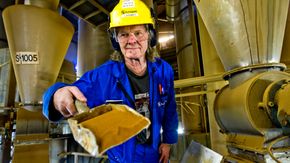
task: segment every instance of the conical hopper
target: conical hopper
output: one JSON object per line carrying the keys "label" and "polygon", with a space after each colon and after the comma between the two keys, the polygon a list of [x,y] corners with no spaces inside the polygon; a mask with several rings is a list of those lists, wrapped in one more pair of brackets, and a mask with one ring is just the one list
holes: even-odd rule
{"label": "conical hopper", "polygon": [[27,5],[15,5],[6,8],[3,12],[4,23],[14,69],[22,103],[27,110],[41,109],[42,99],[42,95],[47,88],[55,82],[74,32],[74,28],[70,22],[56,12],[48,9]]}
{"label": "conical hopper", "polygon": [[229,71],[236,68],[257,65],[279,63],[280,59],[286,22],[289,4],[289,0],[194,0],[200,14],[205,24],[226,71]]}

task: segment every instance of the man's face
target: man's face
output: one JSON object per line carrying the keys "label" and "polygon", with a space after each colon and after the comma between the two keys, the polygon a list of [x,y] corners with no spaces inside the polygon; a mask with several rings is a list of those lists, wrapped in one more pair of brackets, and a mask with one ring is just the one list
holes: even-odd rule
{"label": "man's face", "polygon": [[145,54],[148,47],[148,42],[149,34],[146,29],[144,25],[134,25],[132,26],[120,27],[116,30],[118,31],[117,37],[120,47],[122,54],[124,55],[125,61],[128,60],[144,60],[145,58]]}

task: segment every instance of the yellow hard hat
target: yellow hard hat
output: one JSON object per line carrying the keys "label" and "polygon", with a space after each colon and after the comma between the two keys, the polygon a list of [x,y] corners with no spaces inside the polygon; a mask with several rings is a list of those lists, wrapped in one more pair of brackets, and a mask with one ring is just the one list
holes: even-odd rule
{"label": "yellow hard hat", "polygon": [[150,24],[154,27],[154,21],[151,13],[149,8],[140,0],[120,0],[120,1],[114,8],[110,14],[110,25],[109,29],[116,27],[126,26],[130,25],[149,24]]}

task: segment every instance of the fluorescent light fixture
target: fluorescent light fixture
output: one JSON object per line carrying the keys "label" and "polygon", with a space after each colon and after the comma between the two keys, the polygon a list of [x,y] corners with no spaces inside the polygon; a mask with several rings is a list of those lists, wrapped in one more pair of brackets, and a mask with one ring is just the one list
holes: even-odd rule
{"label": "fluorescent light fixture", "polygon": [[184,134],[184,128],[179,126],[177,130],[177,131],[179,135]]}
{"label": "fluorescent light fixture", "polygon": [[160,42],[158,43],[163,43],[168,41],[174,38],[174,35],[168,35],[166,36],[160,37],[158,41]]}

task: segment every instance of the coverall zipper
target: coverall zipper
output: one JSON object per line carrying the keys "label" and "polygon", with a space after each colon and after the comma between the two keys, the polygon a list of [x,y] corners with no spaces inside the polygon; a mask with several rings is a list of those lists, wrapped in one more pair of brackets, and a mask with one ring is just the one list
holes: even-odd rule
{"label": "coverall zipper", "polygon": [[131,106],[135,108],[135,102],[134,101],[126,90],[122,84],[119,80],[118,78],[117,83],[118,87],[121,89],[125,96],[129,101],[131,105]]}

